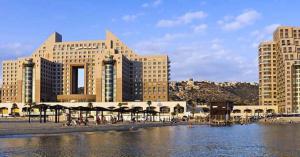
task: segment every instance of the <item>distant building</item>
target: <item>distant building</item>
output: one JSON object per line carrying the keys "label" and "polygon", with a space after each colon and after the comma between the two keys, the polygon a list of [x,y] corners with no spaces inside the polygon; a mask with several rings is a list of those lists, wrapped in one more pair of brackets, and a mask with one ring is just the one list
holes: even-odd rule
{"label": "distant building", "polygon": [[300,27],[290,27],[282,26],[277,28],[273,34],[273,41],[262,42],[259,46],[259,105],[278,105],[278,111],[282,113],[300,113]]}
{"label": "distant building", "polygon": [[[137,54],[129,48],[115,36],[110,32],[106,32],[106,40],[78,41],[62,41],[62,37],[59,33],[54,33],[41,45],[33,52],[32,56],[10,61],[4,61],[2,66],[3,74],[3,87],[2,102],[18,102],[22,103],[35,102],[53,102],[57,101],[62,102],[111,102],[134,101],[168,101],[168,91],[170,75],[169,73],[170,63],[169,59],[167,55],[151,56],[141,56]],[[78,74],[79,69],[84,69],[84,88],[78,88]]]}
{"label": "distant building", "polygon": [[187,83],[188,86],[193,87],[194,86],[194,82],[192,78],[188,80]]}

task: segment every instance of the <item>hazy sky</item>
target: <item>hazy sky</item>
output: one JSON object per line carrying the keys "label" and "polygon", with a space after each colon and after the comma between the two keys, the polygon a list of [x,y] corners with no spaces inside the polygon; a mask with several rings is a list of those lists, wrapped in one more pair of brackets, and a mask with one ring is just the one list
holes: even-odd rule
{"label": "hazy sky", "polygon": [[63,35],[63,40],[70,41],[96,39],[105,39],[105,30],[110,30],[130,47],[140,54],[168,54],[171,60],[171,80],[184,80],[190,78],[198,80],[225,81],[257,81],[258,76],[257,67],[257,46],[260,41],[270,39],[273,31],[278,25],[287,25],[300,26],[300,0],[294,0],[170,0],[109,0],[105,1],[91,0],[87,1],[83,0],[0,0],[0,60],[13,59],[31,54],[52,32],[56,31]]}

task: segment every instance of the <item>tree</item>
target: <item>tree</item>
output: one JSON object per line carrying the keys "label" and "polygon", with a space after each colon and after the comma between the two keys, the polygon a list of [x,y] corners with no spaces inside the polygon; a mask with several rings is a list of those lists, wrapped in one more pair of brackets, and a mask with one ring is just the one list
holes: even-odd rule
{"label": "tree", "polygon": [[178,114],[181,107],[179,103],[175,106],[175,116],[176,114],[178,118]]}
{"label": "tree", "polygon": [[[191,106],[191,109],[192,116],[193,118],[196,110],[196,105],[193,100],[189,100],[188,102],[187,100],[188,105]],[[198,100],[198,99],[197,98],[197,100]]]}
{"label": "tree", "polygon": [[93,103],[91,102],[89,102],[87,107],[91,109],[93,108]]}
{"label": "tree", "polygon": [[176,114],[175,112],[171,112],[172,117],[173,119]]}
{"label": "tree", "polygon": [[[91,111],[93,107],[93,103],[91,102],[89,102],[87,106]],[[91,114],[90,110],[88,113]]]}
{"label": "tree", "polygon": [[17,104],[15,103],[12,104],[12,109],[14,109],[18,108]]}

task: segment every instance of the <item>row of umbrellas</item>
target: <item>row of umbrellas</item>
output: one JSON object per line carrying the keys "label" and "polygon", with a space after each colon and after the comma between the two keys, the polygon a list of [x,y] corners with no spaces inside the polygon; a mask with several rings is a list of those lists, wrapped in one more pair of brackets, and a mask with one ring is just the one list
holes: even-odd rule
{"label": "row of umbrellas", "polygon": [[[98,107],[89,106],[83,107],[85,106],[69,107],[68,107],[60,105],[53,105],[41,104],[37,104],[30,107],[28,106],[24,107],[23,110],[27,111],[31,108],[36,108],[44,110],[46,109],[57,110],[63,110],[67,109],[81,111],[101,111],[120,112],[133,112],[138,113],[136,112],[142,113],[146,112],[151,113],[160,113],[156,111],[155,112],[155,107],[147,107],[144,111],[142,107],[134,107],[130,108],[126,106],[122,106],[117,108],[112,106],[107,108],[96,106]],[[169,113],[170,112],[170,108],[166,106],[165,105],[163,112]]]}

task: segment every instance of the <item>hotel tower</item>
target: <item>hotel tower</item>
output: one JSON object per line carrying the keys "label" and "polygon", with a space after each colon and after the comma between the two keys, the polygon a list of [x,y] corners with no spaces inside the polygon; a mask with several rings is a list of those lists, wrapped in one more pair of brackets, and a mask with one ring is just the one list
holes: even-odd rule
{"label": "hotel tower", "polygon": [[279,113],[300,113],[300,27],[291,27],[279,26],[273,34],[273,41],[262,42],[259,46],[259,105],[277,105]]}
{"label": "hotel tower", "polygon": [[[55,32],[41,45],[33,52],[32,56],[10,61],[6,61],[2,62],[3,78],[2,102],[30,103],[35,102],[109,102],[138,101],[168,101],[168,89],[170,76],[169,72],[170,62],[167,55],[149,56],[142,56],[137,54],[110,32],[106,32],[106,40],[80,41],[62,41],[62,36]],[[82,88],[79,88],[79,70],[84,71],[84,84]]]}

